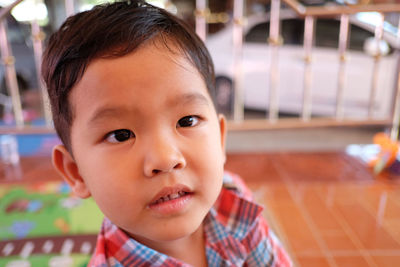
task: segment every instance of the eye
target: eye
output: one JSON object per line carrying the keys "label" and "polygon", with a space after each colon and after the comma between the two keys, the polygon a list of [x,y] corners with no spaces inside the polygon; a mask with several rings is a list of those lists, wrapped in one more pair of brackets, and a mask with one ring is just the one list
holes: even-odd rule
{"label": "eye", "polygon": [[198,124],[199,122],[199,118],[196,116],[185,116],[178,121],[177,126],[178,127],[192,127]]}
{"label": "eye", "polygon": [[113,131],[106,135],[106,140],[111,143],[117,143],[124,142],[130,139],[130,138],[134,138],[135,136],[133,132],[127,129],[121,129]]}

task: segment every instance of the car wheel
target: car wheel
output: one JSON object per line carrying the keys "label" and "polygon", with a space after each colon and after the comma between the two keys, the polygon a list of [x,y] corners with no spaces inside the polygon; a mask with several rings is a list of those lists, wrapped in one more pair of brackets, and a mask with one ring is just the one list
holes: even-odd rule
{"label": "car wheel", "polygon": [[234,99],[234,92],[233,81],[229,78],[225,76],[217,76],[216,79],[216,104],[218,111],[224,114],[228,117],[231,117],[233,113]]}

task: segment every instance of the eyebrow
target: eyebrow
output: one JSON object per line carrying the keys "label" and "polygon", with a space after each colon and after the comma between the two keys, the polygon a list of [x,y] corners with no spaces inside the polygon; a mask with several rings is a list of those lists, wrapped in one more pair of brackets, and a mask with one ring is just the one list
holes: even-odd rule
{"label": "eyebrow", "polygon": [[105,119],[110,118],[120,117],[127,113],[128,112],[132,112],[132,110],[130,110],[122,106],[105,106],[100,108],[95,111],[93,116],[91,116],[88,123],[91,124],[96,124],[96,123]]}
{"label": "eyebrow", "polygon": [[170,104],[179,105],[197,104],[202,105],[209,105],[209,101],[208,100],[203,94],[197,93],[186,93],[188,94],[184,94],[172,100]]}
{"label": "eyebrow", "polygon": [[[128,108],[124,106],[105,106],[99,108],[95,111],[93,116],[89,120],[89,124],[95,124],[99,121],[109,118],[122,117],[126,114],[130,112],[135,112],[136,108]],[[173,106],[183,106],[192,104],[197,105],[204,105],[209,106],[209,101],[203,94],[197,93],[187,93],[173,99],[172,101],[168,102],[168,105]]]}

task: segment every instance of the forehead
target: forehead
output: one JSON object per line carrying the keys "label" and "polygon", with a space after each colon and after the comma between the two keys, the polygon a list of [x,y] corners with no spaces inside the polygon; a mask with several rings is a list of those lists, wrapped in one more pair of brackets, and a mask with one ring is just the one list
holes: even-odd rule
{"label": "forehead", "polygon": [[74,119],[77,115],[81,115],[82,109],[88,111],[90,105],[90,109],[117,104],[124,106],[133,106],[138,109],[144,105],[148,105],[157,106],[162,104],[161,102],[172,104],[180,99],[193,99],[193,97],[181,97],[184,95],[202,95],[212,107],[212,102],[205,83],[199,72],[187,58],[182,55],[175,47],[166,47],[162,45],[149,44],[138,49],[124,56],[115,58],[101,58],[93,60],[89,65],[82,78],[72,91],[69,100],[73,109]]}

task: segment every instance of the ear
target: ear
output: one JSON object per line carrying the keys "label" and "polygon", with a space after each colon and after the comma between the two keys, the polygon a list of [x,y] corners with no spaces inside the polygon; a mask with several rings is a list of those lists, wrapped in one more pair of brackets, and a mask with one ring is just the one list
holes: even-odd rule
{"label": "ear", "polygon": [[57,171],[71,187],[73,192],[80,198],[87,198],[91,196],[91,195],[84,181],[79,173],[78,167],[75,161],[71,155],[66,148],[62,145],[58,145],[53,148],[52,161],[53,165]]}
{"label": "ear", "polygon": [[226,142],[227,128],[227,124],[225,116],[222,114],[218,114],[219,126],[220,126],[221,144],[224,157],[224,163],[226,160],[226,151],[225,153],[226,146]]}

